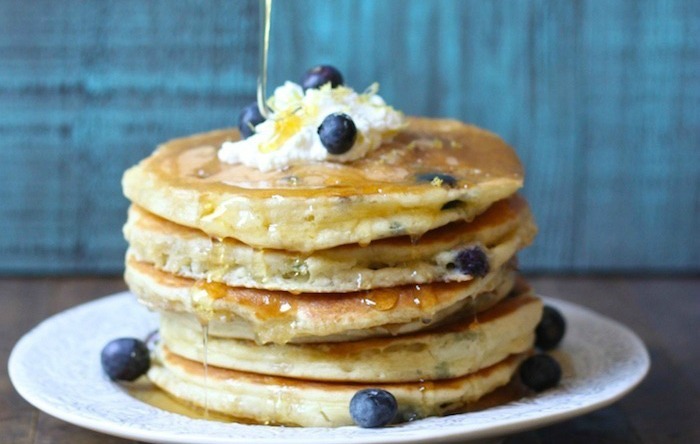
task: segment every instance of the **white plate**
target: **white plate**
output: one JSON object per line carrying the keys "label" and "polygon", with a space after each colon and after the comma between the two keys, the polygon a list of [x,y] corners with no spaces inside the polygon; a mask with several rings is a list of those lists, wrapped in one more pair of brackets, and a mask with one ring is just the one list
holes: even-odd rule
{"label": "white plate", "polygon": [[356,427],[326,428],[294,428],[226,423],[194,419],[160,410],[133,398],[103,374],[99,360],[101,348],[111,339],[125,336],[144,337],[157,326],[157,317],[138,304],[130,293],[124,292],[81,305],[51,317],[26,334],[16,345],[9,360],[9,375],[16,389],[30,403],[49,414],[76,425],[113,435],[148,442],[173,443],[312,443],[405,443],[481,439],[501,436],[571,418],[610,404],[628,392],[642,380],[649,368],[649,356],[641,340],[625,326],[571,303],[545,298],[546,302],[559,308],[568,321],[567,335],[556,353],[563,362],[564,374],[561,384],[556,388],[523,400],[477,412],[421,420],[382,429],[363,429]]}

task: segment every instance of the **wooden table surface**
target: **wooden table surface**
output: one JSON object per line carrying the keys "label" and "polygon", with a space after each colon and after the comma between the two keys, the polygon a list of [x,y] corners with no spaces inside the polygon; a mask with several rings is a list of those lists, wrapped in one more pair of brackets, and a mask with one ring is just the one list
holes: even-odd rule
{"label": "wooden table surface", "polygon": [[[540,294],[554,296],[581,304],[618,320],[632,328],[646,343],[652,359],[651,371],[639,387],[620,401],[606,408],[581,417],[541,429],[519,434],[505,439],[507,443],[700,443],[700,352],[698,328],[700,321],[700,277],[690,278],[553,277],[533,276],[531,281]],[[0,358],[6,363],[12,347],[21,336],[44,318],[80,303],[124,289],[124,285],[120,278],[74,278],[0,279],[0,295],[3,305],[0,315]],[[46,415],[25,402],[14,390],[9,380],[5,363],[0,371],[0,443],[126,443],[131,442],[82,429]]]}

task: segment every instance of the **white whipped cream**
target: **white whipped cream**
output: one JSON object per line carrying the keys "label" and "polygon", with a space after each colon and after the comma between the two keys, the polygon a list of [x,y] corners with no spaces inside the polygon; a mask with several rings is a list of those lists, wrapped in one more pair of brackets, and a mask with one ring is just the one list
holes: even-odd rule
{"label": "white whipped cream", "polygon": [[[282,86],[278,87],[267,103],[272,112],[266,120],[255,127],[255,134],[246,139],[233,142],[224,142],[218,154],[220,161],[233,164],[239,163],[265,171],[284,168],[291,165],[319,161],[348,162],[363,157],[380,146],[384,142],[390,140],[398,130],[405,126],[404,114],[387,105],[377,93],[378,85],[374,84],[364,93],[360,94],[345,86],[331,88],[329,83],[319,89],[308,89],[305,93],[301,86],[292,82],[287,82]],[[345,113],[351,117],[357,129],[357,137],[352,149],[340,155],[330,154],[321,142],[317,132],[318,128],[326,116],[338,112]]]}

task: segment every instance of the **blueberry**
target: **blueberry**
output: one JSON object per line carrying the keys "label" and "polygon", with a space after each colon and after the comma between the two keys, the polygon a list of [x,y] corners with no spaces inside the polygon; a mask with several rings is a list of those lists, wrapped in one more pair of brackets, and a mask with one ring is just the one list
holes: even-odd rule
{"label": "blueberry", "polygon": [[457,184],[457,180],[452,176],[447,174],[441,173],[432,172],[428,173],[424,173],[417,176],[417,180],[421,182],[426,182],[431,183],[437,179],[441,181],[441,185],[445,185],[449,187],[453,187]]}
{"label": "blueberry", "polygon": [[146,345],[143,341],[133,338],[120,338],[111,341],[102,349],[101,356],[101,361],[102,367],[106,374],[113,380],[132,381],[146,373],[150,366],[150,356],[149,351]]}
{"label": "blueberry", "polygon": [[562,371],[558,362],[550,356],[546,354],[539,354],[527,358],[521,365],[519,369],[519,376],[524,385],[537,392],[539,392],[555,386],[559,383],[562,375]]}
{"label": "blueberry", "polygon": [[550,350],[554,348],[559,344],[563,337],[566,329],[566,322],[562,314],[556,309],[550,306],[544,306],[542,317],[535,330],[536,336],[536,340],[535,345],[542,350]]}
{"label": "blueberry", "polygon": [[245,139],[255,133],[254,127],[262,122],[266,119],[261,114],[257,102],[253,102],[242,109],[239,118],[238,127],[240,132]]}
{"label": "blueberry", "polygon": [[339,70],[332,66],[328,65],[319,65],[306,72],[302,79],[301,84],[304,90],[318,88],[330,82],[332,89],[344,83],[343,77]]}
{"label": "blueberry", "polygon": [[371,428],[382,427],[390,423],[396,415],[398,408],[396,399],[391,393],[385,390],[372,388],[359,391],[354,395],[350,402],[350,414],[354,422],[359,426],[365,428]]}
{"label": "blueberry", "polygon": [[487,255],[480,247],[477,246],[469,248],[460,251],[456,256],[455,261],[460,272],[476,277],[482,277],[489,273],[490,268]]}
{"label": "blueberry", "polygon": [[339,155],[349,151],[352,147],[357,137],[357,129],[351,117],[342,113],[334,113],[327,116],[318,128],[318,132],[321,142],[330,154]]}

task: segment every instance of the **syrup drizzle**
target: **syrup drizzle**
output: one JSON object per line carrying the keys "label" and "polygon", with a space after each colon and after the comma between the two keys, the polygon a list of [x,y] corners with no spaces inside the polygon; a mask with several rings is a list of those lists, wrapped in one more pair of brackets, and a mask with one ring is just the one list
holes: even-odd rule
{"label": "syrup drizzle", "polygon": [[203,382],[204,390],[204,414],[207,418],[209,414],[208,391],[209,393],[208,364],[208,353],[209,321],[214,317],[214,301],[223,297],[226,295],[226,286],[220,283],[210,282],[203,280],[196,283],[191,294],[192,302],[192,306],[195,310],[201,326],[202,336],[202,359],[204,374]]}
{"label": "syrup drizzle", "polygon": [[265,101],[266,98],[267,80],[269,40],[271,20],[272,0],[259,0],[260,10],[260,26],[261,30],[260,39],[259,66],[259,73],[257,87],[257,102],[260,113],[266,120],[271,112]]}
{"label": "syrup drizzle", "polygon": [[204,371],[204,414],[205,418],[208,418],[209,414],[208,391],[209,392],[208,365],[208,343],[209,329],[208,322],[202,322],[202,338],[203,354],[202,359]]}

